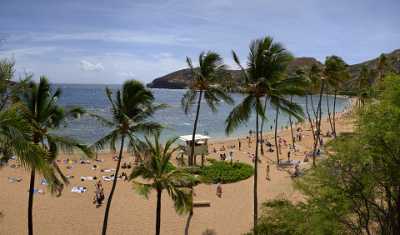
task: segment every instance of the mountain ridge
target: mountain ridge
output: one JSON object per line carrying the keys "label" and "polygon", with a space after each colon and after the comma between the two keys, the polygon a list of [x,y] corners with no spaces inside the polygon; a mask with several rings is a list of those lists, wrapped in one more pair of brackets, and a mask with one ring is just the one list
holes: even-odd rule
{"label": "mountain ridge", "polygon": [[[150,88],[179,89],[183,89],[187,88],[190,82],[192,75],[189,68],[185,68],[170,73],[155,79],[151,82],[146,85]],[[316,59],[312,57],[296,57],[288,66],[288,72],[289,74],[293,72],[298,69],[302,68],[307,70],[314,64],[322,68],[325,66],[322,63]],[[362,66],[366,65],[370,69],[375,69],[379,60],[379,56],[372,59],[359,63],[350,65],[348,67],[352,80],[356,78],[361,70]],[[382,53],[387,57],[391,67],[396,71],[394,72],[400,73],[400,49],[397,49],[389,53]],[[240,75],[240,70],[228,69],[227,71],[230,75],[232,79],[228,82],[233,83],[239,79]],[[224,84],[228,86],[230,84]]]}

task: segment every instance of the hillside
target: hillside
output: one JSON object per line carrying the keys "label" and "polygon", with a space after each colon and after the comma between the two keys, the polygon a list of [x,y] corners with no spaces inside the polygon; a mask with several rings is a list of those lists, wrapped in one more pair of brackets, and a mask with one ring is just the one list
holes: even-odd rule
{"label": "hillside", "polygon": [[[192,75],[189,69],[183,69],[171,73],[161,77],[154,79],[151,83],[147,84],[148,87],[153,88],[182,89],[187,87],[191,79]],[[297,69],[301,68],[308,69],[315,64],[323,68],[323,64],[314,58],[310,57],[300,57],[295,59],[288,65],[288,72],[291,73]],[[363,65],[367,65],[368,69],[376,69],[379,56],[377,58],[360,63],[349,66],[349,71],[353,81],[357,78],[360,71]],[[400,49],[384,55],[386,55],[391,66],[398,73],[400,73]],[[229,73],[232,79],[227,79],[224,81],[228,81],[227,86],[232,85],[239,79],[240,74],[240,70],[228,70]]]}

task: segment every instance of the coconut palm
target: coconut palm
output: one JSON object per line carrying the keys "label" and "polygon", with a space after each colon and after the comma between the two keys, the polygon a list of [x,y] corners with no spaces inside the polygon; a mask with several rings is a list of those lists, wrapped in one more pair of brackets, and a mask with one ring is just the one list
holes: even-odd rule
{"label": "coconut palm", "polygon": [[315,119],[316,119],[317,115],[317,112],[315,108],[314,99],[312,94],[315,92],[319,92],[321,84],[321,77],[322,71],[321,67],[315,64],[313,65],[312,65],[308,72],[307,76],[309,80],[310,84],[309,83],[310,87],[308,94],[310,99],[311,105],[311,109]]}
{"label": "coconut palm", "polygon": [[115,189],[116,189],[117,179],[123,154],[125,140],[128,140],[128,147],[133,147],[138,140],[140,134],[144,134],[159,130],[162,126],[155,122],[149,120],[157,109],[164,107],[164,105],[158,105],[154,104],[154,97],[151,91],[147,89],[139,81],[131,80],[127,80],[123,85],[121,90],[117,90],[114,97],[112,91],[108,88],[106,88],[106,95],[111,105],[112,120],[108,120],[104,118],[97,117],[100,121],[111,128],[111,131],[92,145],[97,149],[104,149],[105,145],[109,144],[111,150],[115,152],[117,143],[119,140],[119,154],[111,190],[107,201],[102,230],[102,234],[105,235],[107,231],[109,213]]}
{"label": "coconut palm", "polygon": [[[64,183],[68,183],[68,179],[62,173],[56,162],[57,155],[60,149],[70,154],[74,148],[80,149],[86,156],[91,157],[93,153],[85,146],[72,139],[54,134],[51,130],[58,128],[62,124],[70,117],[74,117],[84,112],[79,108],[75,108],[68,110],[58,106],[57,102],[61,95],[61,89],[56,89],[53,93],[46,77],[41,76],[39,83],[33,81],[29,82],[27,90],[15,97],[15,102],[22,117],[29,126],[31,131],[30,139],[33,144],[38,145],[49,152],[46,155],[45,160],[52,171],[48,171],[43,174],[49,185],[51,192],[60,195],[63,188]],[[33,235],[33,219],[32,214],[36,168],[31,166],[31,173],[29,190],[28,213],[28,233]]]}
{"label": "coconut palm", "polygon": [[22,165],[22,167],[29,171],[33,169],[44,175],[54,175],[53,168],[51,168],[46,160],[47,154],[45,150],[41,147],[32,143],[30,139],[31,135],[31,130],[29,125],[19,114],[17,108],[13,105],[2,111],[0,111],[0,144],[1,148],[0,157],[0,169],[3,163],[7,162],[13,155],[17,157],[17,161]]}
{"label": "coconut palm", "polygon": [[[322,96],[324,85],[323,86],[324,81],[321,77],[322,70],[317,65],[313,65],[310,69],[307,76],[309,82],[310,88],[306,97],[306,110],[307,116],[310,126],[313,137],[314,144],[313,145],[313,163],[315,167],[316,148],[319,142],[320,132],[320,118],[320,114],[322,114],[321,109]],[[315,109],[313,98],[313,92],[319,90],[319,100],[317,105],[317,109]],[[312,109],[313,117],[311,118],[309,106],[309,98],[310,96],[311,105]],[[313,119],[315,120],[314,123]],[[314,124],[315,123],[315,127]]]}
{"label": "coconut palm", "polygon": [[283,93],[288,94],[289,88],[283,89],[285,86],[281,82],[282,77],[287,66],[287,62],[293,57],[279,43],[275,43],[271,37],[266,37],[253,41],[250,45],[250,50],[246,69],[242,66],[237,55],[233,51],[233,56],[234,60],[241,69],[242,77],[241,85],[243,84],[242,92],[244,95],[242,102],[233,108],[226,120],[226,124],[225,133],[230,134],[238,127],[243,124],[248,122],[253,112],[255,112],[256,126],[256,142],[254,167],[255,169],[253,191],[254,190],[253,216],[254,228],[256,228],[258,217],[258,203],[257,190],[258,168],[258,163],[259,133],[260,129],[259,122],[266,118],[263,102],[263,98],[269,99],[272,105],[276,105],[288,111],[296,106],[285,98],[282,94],[277,92],[278,87]]}
{"label": "coconut palm", "polygon": [[146,136],[143,143],[146,155],[145,160],[138,166],[132,169],[130,177],[138,193],[148,198],[150,191],[155,190],[157,194],[156,219],[156,225],[155,234],[159,235],[161,227],[161,213],[162,193],[165,190],[174,202],[175,208],[178,213],[185,213],[190,211],[192,207],[192,196],[191,187],[194,183],[193,176],[179,169],[173,168],[170,160],[172,156],[179,147],[174,146],[174,144],[177,139],[173,138],[166,141],[165,145],[160,144],[159,134],[154,134],[154,141],[150,141]]}
{"label": "coconut palm", "polygon": [[334,137],[336,136],[336,124],[335,120],[336,104],[337,92],[341,85],[343,81],[349,77],[347,69],[347,64],[343,60],[343,59],[337,56],[331,56],[326,58],[325,65],[325,71],[324,71],[327,81],[328,86],[332,89],[334,93],[334,97],[332,115],[330,111],[329,97],[327,94],[326,98],[328,114],[328,118],[330,123],[332,132]]}
{"label": "coconut palm", "polygon": [[376,67],[378,74],[378,81],[382,81],[386,71],[388,67],[388,58],[385,54],[381,54],[378,59]]}
{"label": "coconut palm", "polygon": [[194,158],[194,145],[199,117],[201,103],[203,98],[213,112],[217,112],[217,105],[222,101],[233,105],[233,101],[225,89],[217,85],[217,82],[222,80],[226,75],[226,67],[223,62],[223,59],[216,52],[202,52],[199,56],[199,67],[195,69],[191,59],[187,57],[187,63],[191,71],[192,75],[191,83],[187,91],[182,98],[181,103],[185,113],[188,115],[197,98],[197,106],[192,135],[191,149],[190,156],[188,156],[188,164],[193,166]]}
{"label": "coconut palm", "polygon": [[358,77],[358,103],[359,107],[363,106],[365,102],[369,95],[369,90],[368,88],[370,84],[369,83],[369,78],[370,72],[367,66],[365,65],[363,65],[361,69],[360,73]]}
{"label": "coconut palm", "polygon": [[[296,88],[298,88],[294,91],[299,94],[307,96],[307,92],[306,90],[310,88],[308,87],[306,88],[310,83],[309,79],[306,76],[306,74],[304,70],[303,69],[299,69],[294,72],[296,73],[290,76],[293,76],[293,81],[291,81],[291,84],[287,84],[293,86]],[[295,144],[295,140],[293,132],[293,123],[292,116],[289,112],[289,120],[291,135],[292,143],[293,147]],[[290,97],[290,102],[293,102],[293,94],[294,92],[291,92]]]}
{"label": "coconut palm", "polygon": [[316,131],[314,135],[313,156],[312,154],[313,162],[313,166],[316,166],[316,159],[317,147],[320,142],[321,133],[321,129],[322,111],[322,99],[326,81],[325,77],[322,76],[320,80],[321,84],[320,86],[319,99],[317,107],[317,112],[315,124],[316,128],[315,127]]}
{"label": "coconut palm", "polygon": [[[277,136],[278,123],[279,117],[279,113],[282,112],[297,119],[299,121],[303,120],[303,116],[304,116],[302,108],[297,104],[292,102],[292,95],[303,96],[305,93],[305,86],[307,83],[302,73],[301,75],[300,73],[293,76],[286,78],[280,78],[270,82],[268,91],[267,96],[269,97],[271,104],[276,110],[275,115],[275,128],[274,137],[276,149],[276,161],[279,165],[280,159]],[[290,99],[287,97],[290,96]]]}

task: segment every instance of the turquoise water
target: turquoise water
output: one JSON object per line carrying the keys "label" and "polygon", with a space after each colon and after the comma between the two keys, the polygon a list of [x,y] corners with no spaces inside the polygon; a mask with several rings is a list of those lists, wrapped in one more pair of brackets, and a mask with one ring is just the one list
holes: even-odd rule
{"label": "turquoise water", "polygon": [[[191,134],[193,125],[195,110],[192,110],[192,115],[185,115],[181,107],[180,100],[186,90],[152,89],[157,102],[167,104],[169,107],[164,110],[159,111],[154,115],[154,119],[169,127],[162,134],[162,138]],[[62,89],[63,93],[59,103],[64,106],[80,106],[90,111],[107,117],[111,117],[109,103],[105,96],[105,85],[77,85],[55,85]],[[246,135],[250,129],[255,129],[255,117],[252,117],[248,124],[242,126],[229,136],[224,134],[225,120],[233,106],[221,103],[217,113],[213,113],[203,101],[201,108],[197,134],[207,134],[214,138],[226,138]],[[106,134],[110,130],[100,125],[95,119],[84,116],[79,119],[68,122],[66,126],[57,132],[62,135],[66,135],[80,140],[88,144],[91,144]],[[275,112],[271,107],[268,107],[267,114],[269,119],[265,125],[265,130],[269,131],[274,122]],[[337,98],[336,111],[342,111],[349,102],[344,98]],[[279,126],[284,126],[288,125],[288,116],[281,113],[278,122]],[[300,105],[305,107],[305,98],[301,97],[294,97],[293,100]],[[236,104],[240,102],[242,96],[238,94],[232,94]],[[323,113],[326,113],[326,102],[324,97],[323,108]],[[315,106],[319,97],[314,97]],[[109,86],[114,89],[120,88],[117,86]],[[332,101],[334,99],[328,98]]]}

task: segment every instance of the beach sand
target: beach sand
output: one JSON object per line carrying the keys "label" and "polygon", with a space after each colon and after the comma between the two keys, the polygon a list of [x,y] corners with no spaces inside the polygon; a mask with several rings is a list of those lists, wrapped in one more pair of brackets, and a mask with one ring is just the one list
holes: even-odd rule
{"label": "beach sand", "polygon": [[[66,164],[60,163],[62,169],[65,174],[74,176],[69,185],[65,187],[61,197],[52,196],[44,185],[39,185],[42,177],[38,176],[36,180],[36,188],[43,189],[45,194],[35,194],[34,203],[34,224],[35,234],[45,235],[72,234],[100,234],[103,220],[105,205],[97,209],[93,203],[95,181],[81,181],[80,176],[95,176],[99,177],[111,174],[99,172],[104,168],[115,168],[116,162],[111,159],[114,154],[99,154],[99,159],[105,159],[102,163],[82,164]],[[253,177],[246,180],[231,184],[222,185],[223,191],[222,199],[216,196],[216,185],[208,185],[202,184],[196,187],[194,201],[210,201],[211,207],[195,208],[190,228],[190,235],[200,235],[205,229],[212,229],[219,235],[232,235],[241,234],[250,230],[252,226],[253,200]],[[118,182],[111,207],[108,230],[108,234],[130,234],[141,235],[154,234],[155,228],[155,212],[156,200],[154,191],[147,200],[134,191],[131,183],[122,180]],[[27,234],[27,206],[29,179],[29,173],[23,169],[9,167],[16,162],[12,160],[8,166],[0,169],[0,211],[5,215],[0,221],[0,234],[4,235]],[[259,191],[259,204],[269,199],[284,198],[294,201],[302,200],[302,195],[293,189],[291,176],[288,171],[293,172],[293,167],[286,169],[279,169],[272,163],[275,159],[275,152],[269,153],[265,147],[265,155],[260,157],[258,185]],[[173,204],[165,191],[162,200],[161,234],[183,234],[185,226],[187,215],[178,216],[174,209]],[[249,149],[246,139],[242,139],[242,151],[238,151],[238,140],[214,140],[210,146],[210,154],[214,148],[219,149],[222,145],[226,147],[236,144],[234,151],[234,159],[252,164],[247,152],[254,153],[254,138]],[[304,160],[304,151],[312,149],[312,135],[307,122],[303,126],[305,138],[297,144],[299,151],[291,158],[297,160]],[[338,118],[337,125],[337,133],[352,131],[353,124],[351,119],[343,116]],[[86,186],[88,191],[81,194],[71,192],[72,186]],[[284,129],[278,134],[290,143],[290,129]],[[270,181],[266,180],[266,162],[271,162],[270,171]],[[107,196],[110,190],[111,182],[102,182]],[[323,134],[329,129],[329,123],[324,119],[322,125]],[[22,182],[9,182],[8,177],[22,177]],[[286,160],[288,147],[283,147],[281,159]],[[122,162],[133,162],[133,158],[126,153]],[[79,155],[73,156],[60,156],[60,159],[79,159]],[[268,132],[266,139],[274,144],[273,135]],[[98,164],[98,170],[91,170],[92,164]],[[312,164],[311,160],[301,167],[308,167]],[[217,158],[217,154],[213,153],[208,157]],[[128,175],[131,170],[121,170],[125,171]],[[72,165],[71,170],[65,168]],[[227,149],[226,154],[231,150]]]}

